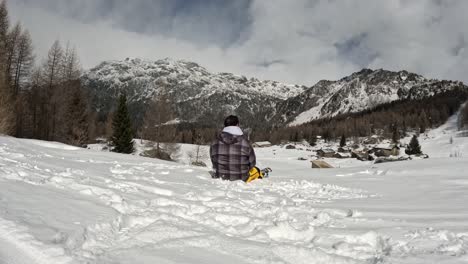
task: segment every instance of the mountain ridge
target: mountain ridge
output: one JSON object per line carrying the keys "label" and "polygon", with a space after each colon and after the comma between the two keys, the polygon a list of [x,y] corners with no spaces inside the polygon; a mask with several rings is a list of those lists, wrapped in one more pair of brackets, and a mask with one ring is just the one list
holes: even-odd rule
{"label": "mountain ridge", "polygon": [[179,122],[200,123],[210,126],[220,122],[225,114],[239,114],[246,122],[249,127],[258,124],[274,126],[297,125],[325,117],[332,117],[340,114],[363,111],[384,103],[404,99],[419,99],[437,94],[461,86],[468,88],[461,82],[427,79],[420,75],[403,70],[398,72],[381,69],[373,70],[366,68],[335,81],[329,80],[321,80],[309,87],[303,85],[289,84],[228,73],[212,73],[197,63],[184,60],[175,60],[168,58],[153,61],[135,58],[128,58],[124,60],[105,61],[84,73],[81,78],[84,85],[90,92],[93,106],[98,112],[105,115],[112,110],[115,100],[119,93],[124,92],[129,96],[130,111],[140,125],[147,105],[154,98],[164,93],[171,100],[176,117]]}
{"label": "mountain ridge", "polygon": [[462,82],[431,79],[427,79],[420,75],[403,70],[397,72],[380,69],[374,70],[364,69],[336,81],[322,81],[311,87],[299,95],[286,100],[279,105],[280,111],[285,113],[285,116],[278,118],[278,122],[285,122],[291,125],[297,125],[325,117],[333,117],[340,114],[353,113],[367,110],[382,104],[404,99],[420,99],[432,96],[436,94],[448,91],[460,86],[467,88]]}

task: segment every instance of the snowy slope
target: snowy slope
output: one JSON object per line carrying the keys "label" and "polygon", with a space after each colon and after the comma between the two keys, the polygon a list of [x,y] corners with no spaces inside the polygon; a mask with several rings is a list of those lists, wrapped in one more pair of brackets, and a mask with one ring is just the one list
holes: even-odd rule
{"label": "snowy slope", "polygon": [[[436,129],[431,130],[427,133],[422,136],[421,145],[423,150],[428,153],[433,157],[468,157],[468,140],[464,137],[460,137],[461,133],[457,131],[457,126],[458,114],[449,118],[449,120],[443,125]],[[407,142],[409,142],[410,138],[406,138]]]}
{"label": "snowy slope", "polygon": [[[269,179],[246,184],[239,182],[226,182],[211,179],[206,169],[181,164],[125,155],[81,149],[57,143],[0,137],[0,263],[105,263],[219,263],[220,259],[226,263],[466,263],[468,247],[468,157],[448,158],[450,143],[442,137],[455,133],[449,122],[445,127],[434,131],[422,142],[423,148],[430,155],[431,159],[381,164],[359,163],[340,163],[341,168],[325,170],[310,169],[310,162],[296,159],[312,154],[306,150],[287,150],[278,146],[256,150],[260,166],[270,166],[275,170]],[[468,138],[454,138],[462,153],[468,153]]]}

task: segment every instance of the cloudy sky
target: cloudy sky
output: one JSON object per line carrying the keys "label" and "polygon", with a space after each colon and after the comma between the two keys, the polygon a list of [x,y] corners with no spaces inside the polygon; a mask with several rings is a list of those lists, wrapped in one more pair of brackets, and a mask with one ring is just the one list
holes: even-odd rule
{"label": "cloudy sky", "polygon": [[84,68],[90,68],[104,60],[134,57],[157,59],[168,57],[195,61],[212,71],[218,72],[223,71],[266,79],[310,85],[321,79],[338,79],[362,68],[400,70],[404,69],[422,74],[429,78],[441,78],[468,81],[468,1],[462,0],[256,0],[48,0],[8,0],[12,21],[20,20],[32,35],[38,58],[42,58],[55,39],[73,44],[78,50]]}

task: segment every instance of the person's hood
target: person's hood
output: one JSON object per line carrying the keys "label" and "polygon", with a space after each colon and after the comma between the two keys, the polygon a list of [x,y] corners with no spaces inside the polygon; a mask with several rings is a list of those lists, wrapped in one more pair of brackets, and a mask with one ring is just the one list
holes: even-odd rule
{"label": "person's hood", "polygon": [[243,133],[241,129],[239,127],[235,126],[227,126],[229,127],[225,127],[221,133],[219,134],[218,139],[224,143],[229,145],[237,143],[243,137]]}
{"label": "person's hood", "polygon": [[244,134],[242,130],[241,131],[240,127],[236,126],[228,126],[224,128],[223,131],[224,132],[228,133],[232,135],[240,136]]}

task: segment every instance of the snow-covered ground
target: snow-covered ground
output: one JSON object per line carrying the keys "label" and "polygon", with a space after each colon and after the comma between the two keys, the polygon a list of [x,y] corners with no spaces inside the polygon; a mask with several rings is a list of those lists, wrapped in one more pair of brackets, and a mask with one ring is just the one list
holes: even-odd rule
{"label": "snow-covered ground", "polygon": [[[289,150],[276,146],[256,150],[260,167],[269,166],[274,171],[270,178],[249,184],[210,179],[208,169],[135,156],[81,149],[57,143],[0,137],[0,264],[35,263],[244,263],[468,263],[468,138],[454,137],[451,145],[450,138],[454,133],[454,117],[445,125],[423,136],[422,149],[429,154],[430,159],[377,164],[349,159],[328,159],[339,169],[310,169],[310,161],[297,159],[312,154],[306,150]],[[183,153],[194,147],[183,145]],[[187,164],[187,155],[182,155],[181,160]],[[449,157],[453,152],[461,153],[456,157]]]}

